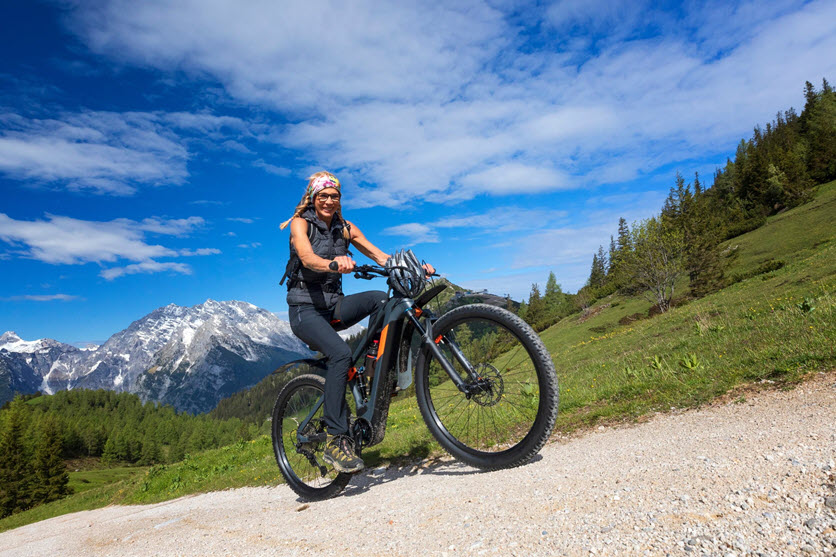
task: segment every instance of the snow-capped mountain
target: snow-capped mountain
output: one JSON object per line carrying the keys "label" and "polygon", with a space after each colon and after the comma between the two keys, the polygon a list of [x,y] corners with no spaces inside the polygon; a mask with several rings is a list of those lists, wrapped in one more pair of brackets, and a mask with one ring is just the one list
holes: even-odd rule
{"label": "snow-capped mountain", "polygon": [[14,331],[9,331],[0,336],[0,404],[12,398],[14,392],[30,393],[35,392],[41,388],[43,377],[62,356],[69,357],[80,350],[72,346],[50,339],[42,339],[34,341],[23,341]]}
{"label": "snow-capped mountain", "polygon": [[208,300],[203,304],[187,308],[171,304],[154,311],[114,335],[98,348],[83,350],[48,339],[27,342],[10,332],[0,337],[0,402],[9,399],[12,391],[53,393],[58,390],[75,388],[106,389],[136,393],[146,400],[168,403],[180,410],[203,413],[214,407],[221,398],[254,384],[281,364],[293,359],[309,356],[311,351],[294,336],[288,324],[266,310],[245,302]]}

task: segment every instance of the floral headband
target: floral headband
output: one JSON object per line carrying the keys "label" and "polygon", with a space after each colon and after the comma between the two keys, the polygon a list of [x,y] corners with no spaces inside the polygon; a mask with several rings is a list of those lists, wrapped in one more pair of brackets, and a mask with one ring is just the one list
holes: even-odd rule
{"label": "floral headband", "polygon": [[310,200],[313,201],[314,197],[322,190],[328,188],[334,188],[338,190],[340,189],[340,182],[335,176],[329,173],[325,173],[315,178],[308,187],[307,194]]}

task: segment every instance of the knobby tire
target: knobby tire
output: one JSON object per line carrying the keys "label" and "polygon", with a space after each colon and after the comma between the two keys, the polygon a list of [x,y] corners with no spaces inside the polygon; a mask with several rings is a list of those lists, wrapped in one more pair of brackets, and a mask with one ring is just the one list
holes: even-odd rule
{"label": "knobby tire", "polygon": [[[558,411],[558,382],[553,362],[548,351],[537,333],[519,317],[504,309],[484,304],[472,304],[453,309],[437,320],[433,326],[433,337],[446,335],[461,342],[466,357],[491,388],[469,399],[449,379],[428,350],[422,351],[417,362],[415,376],[417,401],[422,417],[436,440],[455,458],[479,469],[496,470],[518,466],[528,461],[538,453],[551,435]],[[445,339],[438,347],[464,378],[464,369],[453,359],[451,350],[444,351]]]}
{"label": "knobby tire", "polygon": [[[303,499],[313,501],[324,500],[335,496],[341,492],[349,482],[351,475],[337,472],[322,460],[325,442],[306,444],[301,450],[311,452],[319,463],[329,470],[324,478],[295,447],[298,424],[314,407],[324,392],[325,379],[316,375],[301,375],[288,382],[277,397],[272,413],[272,424],[271,428],[273,448],[278,466],[289,487]],[[310,431],[324,432],[323,408],[321,404],[319,409],[309,423]]]}

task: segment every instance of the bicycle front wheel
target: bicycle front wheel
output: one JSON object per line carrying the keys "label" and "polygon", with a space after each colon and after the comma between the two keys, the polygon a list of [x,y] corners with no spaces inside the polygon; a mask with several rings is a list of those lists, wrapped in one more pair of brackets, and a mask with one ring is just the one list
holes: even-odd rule
{"label": "bicycle front wheel", "polygon": [[[537,333],[519,317],[505,309],[483,304],[474,304],[457,308],[443,315],[433,326],[433,334],[442,353],[466,384],[467,393],[460,390],[429,351],[422,352],[416,366],[416,396],[423,418],[434,437],[454,457],[475,467],[492,470],[512,467],[525,463],[538,453],[551,434],[556,418],[558,406],[558,384],[553,362]],[[453,353],[457,348],[473,372],[468,371]]]}
{"label": "bicycle front wheel", "polygon": [[288,382],[278,396],[272,413],[272,439],[274,452],[280,471],[290,487],[303,499],[315,501],[330,498],[341,492],[349,482],[351,475],[339,472],[323,461],[325,428],[323,400],[325,380],[321,377],[314,375],[301,375]]}

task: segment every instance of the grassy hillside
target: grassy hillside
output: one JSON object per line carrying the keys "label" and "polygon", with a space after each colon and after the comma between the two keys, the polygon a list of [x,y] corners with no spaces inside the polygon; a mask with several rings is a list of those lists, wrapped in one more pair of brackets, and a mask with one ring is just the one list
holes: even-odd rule
{"label": "grassy hillside", "polygon": [[[836,310],[836,232],[831,224],[836,218],[836,181],[820,187],[813,202],[770,218],[765,226],[733,239],[724,246],[730,260],[729,272],[742,279],[722,291],[648,319],[649,303],[639,298],[612,297],[598,302],[586,316],[572,315],[541,334],[555,361],[560,381],[561,400],[558,429],[565,431],[603,420],[630,420],[655,410],[698,405],[743,384],[766,382],[790,385],[812,372],[836,368]],[[248,485],[271,485],[281,481],[267,436],[255,440],[196,454],[177,464],[153,467],[119,483],[93,488],[60,501],[0,521],[1,531],[63,513],[117,503],[155,502],[192,493]],[[414,398],[393,399],[386,441],[363,454],[371,466],[390,460],[428,456],[439,451],[421,420]],[[783,262],[783,267],[756,275],[769,259]]]}

